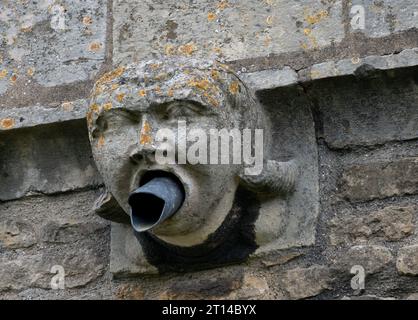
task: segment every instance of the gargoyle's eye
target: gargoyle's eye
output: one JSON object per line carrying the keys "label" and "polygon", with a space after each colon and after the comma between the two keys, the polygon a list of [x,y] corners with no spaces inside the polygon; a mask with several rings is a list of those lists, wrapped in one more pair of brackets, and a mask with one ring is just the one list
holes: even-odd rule
{"label": "gargoyle's eye", "polygon": [[167,119],[188,118],[189,118],[201,115],[201,111],[198,106],[193,105],[189,104],[176,104],[168,107],[165,112],[165,118]]}
{"label": "gargoyle's eye", "polygon": [[98,137],[105,132],[111,132],[116,131],[122,128],[128,124],[133,125],[139,123],[138,116],[134,113],[123,110],[110,110],[104,114],[99,116],[92,130],[92,135],[94,138]]}
{"label": "gargoyle's eye", "polygon": [[96,122],[92,130],[92,137],[94,138],[98,138],[102,132],[103,133],[108,127],[108,122],[103,117],[99,117],[96,121]]}

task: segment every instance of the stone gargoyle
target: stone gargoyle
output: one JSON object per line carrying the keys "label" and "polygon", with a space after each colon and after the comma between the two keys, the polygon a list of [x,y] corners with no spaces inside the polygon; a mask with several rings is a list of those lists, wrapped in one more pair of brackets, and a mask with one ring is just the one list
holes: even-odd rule
{"label": "stone gargoyle", "polygon": [[[133,224],[128,230],[134,234],[148,262],[162,270],[184,270],[217,266],[242,261],[257,249],[254,225],[260,214],[260,200],[273,197],[285,198],[294,192],[298,170],[296,160],[280,161],[268,159],[274,143],[272,139],[272,124],[252,92],[228,66],[215,62],[205,62],[194,60],[173,59],[162,61],[154,61],[118,67],[98,80],[93,90],[87,119],[92,150],[96,165],[103,178],[106,189],[95,205],[96,212],[105,219],[124,224]],[[225,133],[228,140],[222,140],[221,133]]]}

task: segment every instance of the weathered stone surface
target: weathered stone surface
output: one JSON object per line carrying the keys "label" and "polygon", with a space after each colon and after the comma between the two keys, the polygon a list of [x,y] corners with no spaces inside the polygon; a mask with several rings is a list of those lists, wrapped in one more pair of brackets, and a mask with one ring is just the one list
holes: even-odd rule
{"label": "weathered stone surface", "polygon": [[352,165],[344,170],[341,179],[341,195],[351,201],[362,201],[374,199],[382,199],[387,197],[414,194],[418,192],[418,158],[413,157],[390,161],[377,161],[368,163]]}
{"label": "weathered stone surface", "polygon": [[142,300],[145,298],[145,294],[143,290],[140,285],[132,284],[123,284],[116,289],[115,296],[116,299],[127,300]]}
{"label": "weathered stone surface", "polygon": [[104,59],[105,49],[105,44],[107,1],[103,0],[71,1],[66,0],[58,2],[51,0],[17,2],[11,1],[2,2],[0,9],[0,32],[3,44],[0,53],[0,60],[2,67],[0,81],[0,95],[12,90],[16,82],[25,79],[24,86],[34,82],[44,86],[53,86],[91,79],[98,71]]}
{"label": "weathered stone surface", "polygon": [[[362,71],[367,70],[367,72],[379,70],[388,70],[400,68],[410,67],[418,65],[418,48],[406,49],[401,52],[388,55],[379,56],[373,55],[362,58],[358,57],[354,57],[350,59],[345,59],[337,61],[328,61],[314,65],[306,69],[300,70],[298,73],[298,81],[302,82],[344,76],[354,76],[361,75]],[[291,83],[292,77],[287,77],[289,83]],[[273,82],[272,78],[270,75],[269,80]],[[282,82],[276,81],[279,85]]]}
{"label": "weathered stone surface", "polygon": [[2,259],[0,262],[0,273],[1,277],[0,284],[0,291],[7,290],[21,290],[27,288],[35,287],[47,289],[51,289],[51,281],[55,274],[51,272],[53,266],[58,265],[63,267],[65,272],[65,288],[71,288],[82,287],[95,280],[103,274],[106,268],[106,257],[101,256],[101,252],[91,247],[86,247],[74,248],[66,247],[64,248],[49,248],[42,253],[31,255],[23,255],[13,260]]}
{"label": "weathered stone surface", "polygon": [[241,76],[242,80],[251,88],[256,91],[272,89],[286,86],[296,84],[298,81],[298,75],[292,68],[286,67],[280,70],[265,70],[252,73],[242,73]]}
{"label": "weathered stone surface", "polygon": [[418,5],[415,0],[384,0],[380,1],[368,0],[353,0],[349,3],[353,5],[361,5],[365,10],[365,30],[355,31],[364,33],[367,37],[382,37],[394,33],[413,28],[418,28],[418,21],[416,12],[418,12]]}
{"label": "weathered stone surface", "polygon": [[36,194],[49,194],[97,186],[101,183],[101,179],[92,160],[85,121],[81,122],[68,122],[61,124],[56,124],[49,127],[41,127],[31,130],[25,130],[2,132],[0,139],[0,175],[2,179],[0,186],[0,200],[10,200],[19,198],[25,195]]}
{"label": "weathered stone surface", "polygon": [[264,91],[259,97],[267,111],[273,125],[273,135],[272,140],[274,145],[272,158],[277,159],[286,158],[285,153],[294,158],[297,165],[298,175],[296,180],[295,191],[290,198],[285,201],[280,198],[268,198],[263,201],[258,219],[255,224],[256,240],[259,247],[254,254],[255,256],[276,250],[296,247],[313,245],[315,241],[316,226],[319,209],[318,154],[314,124],[311,111],[308,107],[310,103],[300,88],[284,88],[280,90]]}
{"label": "weathered stone surface", "polygon": [[97,232],[103,232],[107,227],[107,225],[102,223],[97,223],[97,221],[83,221],[81,222],[72,220],[55,220],[55,219],[48,222],[42,226],[41,231],[41,241],[49,243],[73,243],[86,238]]}
{"label": "weathered stone surface", "polygon": [[191,299],[220,299],[228,297],[231,293],[240,288],[243,284],[243,274],[239,272],[237,273],[232,272],[232,273],[219,274],[211,279],[208,275],[200,274],[200,277],[194,277],[189,280],[178,279],[177,281],[171,283],[165,290],[158,294],[158,299],[170,300]]}
{"label": "weathered stone surface", "polygon": [[351,268],[356,265],[362,266],[365,270],[366,274],[373,274],[380,271],[391,263],[393,259],[393,257],[389,249],[385,247],[381,246],[369,245],[359,245],[351,248],[346,252],[342,253],[340,259],[335,266],[340,270],[344,272],[350,273]]}
{"label": "weathered stone surface", "polygon": [[[55,264],[63,267],[65,271],[65,288],[75,288],[84,286],[99,278],[105,272],[107,263],[107,257],[103,254],[108,250],[99,249],[91,244],[83,243],[79,247],[71,248],[67,247],[55,249],[51,248],[42,254],[42,258],[38,265],[36,266],[29,267],[33,280],[33,286],[44,288],[51,288],[51,279],[55,274],[51,273],[51,269]],[[28,258],[28,262],[32,259]]]}
{"label": "weathered stone surface", "polygon": [[418,275],[418,245],[414,245],[410,246],[404,247],[399,250],[397,259],[396,264],[398,270],[400,274],[407,275],[414,275],[414,276]]}
{"label": "weathered stone surface", "polygon": [[[108,231],[108,223],[104,220],[96,216],[92,210],[92,206],[95,199],[99,193],[95,191],[88,191],[62,195],[32,197],[19,200],[0,203],[0,222],[2,233],[7,239],[9,231],[11,237],[15,234],[19,238],[19,242],[30,243],[43,241],[61,243],[73,243],[84,240],[101,239]],[[18,242],[18,241],[12,238],[10,242]],[[24,230],[25,236],[21,235]]]}
{"label": "weathered stone surface", "polygon": [[[108,223],[95,215],[91,208],[95,199],[99,193],[95,191],[90,191],[56,196],[46,196],[32,197],[0,204],[1,231],[4,227],[17,236],[5,238],[9,245],[4,247],[4,254],[0,260],[0,290],[23,290],[29,288],[37,288],[50,289],[50,281],[55,274],[51,273],[52,266],[60,265],[64,268],[66,277],[65,282],[66,288],[82,287],[100,278],[106,271],[108,267],[109,241]],[[10,249],[20,248],[31,244],[30,249],[11,251]],[[20,227],[21,220],[25,222],[24,229]],[[14,230],[14,225],[19,226],[20,230]],[[24,232],[27,237],[22,237]]]}
{"label": "weathered stone surface", "polygon": [[142,249],[133,233],[132,228],[130,225],[115,223],[111,223],[111,241],[110,264],[110,270],[116,277],[120,277],[138,274],[158,274],[158,269],[152,265],[146,260],[145,255]]}
{"label": "weathered stone surface", "polygon": [[[376,69],[384,69],[386,64],[390,65],[392,62],[383,59],[379,62],[371,62],[372,56],[365,62],[352,60],[359,66],[353,73],[358,77],[355,81],[352,77],[321,80],[313,83],[306,91],[318,106],[323,127],[323,136],[327,144],[333,149],[348,148],[353,146],[381,144],[390,141],[408,140],[418,138],[418,110],[416,106],[418,102],[418,83],[414,80],[417,72],[414,68],[403,70],[402,69],[376,73]],[[320,67],[310,73],[319,77],[322,72]],[[400,53],[397,59],[402,60]]]}
{"label": "weathered stone surface", "polygon": [[413,293],[406,297],[406,300],[418,300],[418,293]]}
{"label": "weathered stone surface", "polygon": [[368,243],[371,241],[398,241],[412,234],[415,229],[413,221],[417,209],[412,206],[403,207],[395,206],[389,206],[380,210],[360,215],[360,216],[353,215],[343,216],[338,216],[331,220],[330,225],[330,240],[332,245]]}
{"label": "weathered stone surface", "polygon": [[0,248],[3,247],[11,249],[21,248],[25,248],[34,245],[37,241],[33,226],[25,221],[21,220],[0,217]]}
{"label": "weathered stone surface", "polygon": [[312,297],[317,295],[321,293],[325,290],[330,288],[331,277],[328,268],[323,266],[315,265],[308,268],[297,268],[290,270],[286,271],[284,274],[280,276],[280,280],[288,294],[291,299],[302,299]]}
{"label": "weathered stone surface", "polygon": [[19,258],[13,260],[4,258],[0,259],[0,292],[10,290],[21,290],[31,286],[33,282],[33,273],[35,269],[34,265],[38,264],[41,257],[40,255],[29,256],[25,259]]}
{"label": "weathered stone surface", "polygon": [[[66,102],[56,106],[43,106],[37,105],[28,107],[12,108],[4,108],[0,109],[0,131],[7,130],[29,127],[32,127],[40,125],[58,123],[73,120],[84,119],[87,111],[87,101],[83,99],[74,101]],[[9,126],[1,125],[2,121],[5,122],[6,118],[10,124]]]}
{"label": "weathered stone surface", "polygon": [[268,284],[267,280],[265,277],[248,274],[245,274],[240,288],[232,292],[228,297],[228,299],[265,299],[269,298],[271,289]]}
{"label": "weathered stone surface", "polygon": [[284,264],[302,255],[301,253],[297,252],[288,252],[290,253],[276,254],[268,255],[264,257],[258,257],[260,258],[263,265],[269,268],[275,266]]}
{"label": "weathered stone surface", "polygon": [[131,0],[118,0],[113,3],[114,21],[114,59],[116,63],[132,60],[139,61],[152,57],[166,55],[180,55],[202,57],[217,57],[233,60],[279,53],[320,48],[341,41],[344,36],[342,20],[342,1],[323,3],[316,1],[292,2],[269,0],[259,2],[222,0],[218,1],[199,0],[192,3],[185,0],[148,3]]}
{"label": "weathered stone surface", "polygon": [[381,297],[373,295],[365,295],[361,296],[351,296],[349,297],[345,296],[340,300],[396,300],[395,298],[391,297]]}

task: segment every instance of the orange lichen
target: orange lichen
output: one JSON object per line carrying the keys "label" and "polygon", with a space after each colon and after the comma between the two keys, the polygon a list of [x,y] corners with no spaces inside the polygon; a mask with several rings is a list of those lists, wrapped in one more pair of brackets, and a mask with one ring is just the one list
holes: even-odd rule
{"label": "orange lichen", "polygon": [[138,95],[142,97],[145,97],[147,95],[146,90],[142,89],[141,88],[138,92]]}
{"label": "orange lichen", "polygon": [[125,67],[121,66],[111,71],[104,74],[97,82],[98,85],[110,82],[116,78],[122,75],[125,70]]}
{"label": "orange lichen", "polygon": [[217,4],[217,8],[220,10],[223,10],[228,7],[230,6],[227,0],[222,0]]}
{"label": "orange lichen", "polygon": [[119,88],[119,84],[117,83],[113,83],[111,86],[111,90],[115,90]]}
{"label": "orange lichen", "polygon": [[4,69],[0,71],[0,79],[2,79],[7,76],[8,72],[6,69]]}
{"label": "orange lichen", "polygon": [[65,111],[69,112],[73,110],[74,108],[74,106],[72,102],[64,102],[63,101],[62,106],[64,110]]}
{"label": "orange lichen", "polygon": [[125,96],[125,95],[124,93],[120,93],[116,95],[116,99],[118,102],[122,102]]}
{"label": "orange lichen", "polygon": [[11,118],[4,118],[6,119],[1,119],[0,122],[0,126],[4,129],[11,129],[15,124],[15,120]]}
{"label": "orange lichen", "polygon": [[87,124],[90,126],[92,125],[93,119],[93,113],[90,109],[90,111],[88,111],[86,116],[87,120]]}
{"label": "orange lichen", "polygon": [[100,136],[97,142],[97,147],[100,148],[104,146],[105,142],[105,140],[104,135],[100,135]]}
{"label": "orange lichen", "polygon": [[83,21],[82,19],[83,24],[87,26],[92,24],[93,20],[91,16],[87,16],[83,17]]}
{"label": "orange lichen", "polygon": [[20,28],[20,31],[24,33],[27,33],[32,31],[32,27],[30,26],[24,26]]}
{"label": "orange lichen", "polygon": [[174,91],[173,88],[169,88],[168,92],[167,93],[168,96],[171,97],[174,95]]}
{"label": "orange lichen", "polygon": [[211,76],[214,80],[218,80],[219,78],[219,72],[217,70],[213,69],[211,71]]}
{"label": "orange lichen", "polygon": [[97,52],[101,49],[102,45],[101,43],[97,42],[94,42],[90,43],[89,47],[89,51],[93,52]]}
{"label": "orange lichen", "polygon": [[205,98],[209,101],[210,104],[216,107],[219,107],[219,103],[217,99],[216,99],[206,92],[203,94]]}
{"label": "orange lichen", "polygon": [[142,145],[152,143],[152,137],[150,134],[152,129],[151,128],[151,127],[147,121],[144,121],[141,131],[140,138],[140,144]]}
{"label": "orange lichen", "polygon": [[204,79],[197,80],[193,79],[188,82],[188,85],[191,86],[196,87],[201,90],[207,90],[209,88],[210,84],[210,82],[208,80]]}
{"label": "orange lichen", "polygon": [[229,86],[229,91],[233,94],[235,95],[236,94],[239,92],[239,87],[240,89],[238,81],[233,81]]}
{"label": "orange lichen", "polygon": [[217,15],[215,13],[211,12],[209,12],[207,16],[208,21],[210,21],[210,22],[216,19],[217,17]]}
{"label": "orange lichen", "polygon": [[212,47],[212,51],[218,55],[221,55],[222,53],[222,49],[218,47],[214,47],[213,49]]}
{"label": "orange lichen", "polygon": [[266,35],[264,39],[264,46],[266,46],[266,47],[270,45],[271,44],[271,40],[272,40],[270,36],[268,35]]}
{"label": "orange lichen", "polygon": [[28,67],[27,74],[30,78],[31,77],[34,75],[35,71],[35,69],[31,67],[29,69]]}
{"label": "orange lichen", "polygon": [[312,31],[311,29],[307,28],[306,27],[303,31],[306,36],[310,35]]}
{"label": "orange lichen", "polygon": [[150,68],[153,70],[155,70],[159,68],[160,68],[161,64],[159,63],[152,63],[154,64],[150,64]]}
{"label": "orange lichen", "polygon": [[10,77],[10,81],[12,82],[13,85],[17,80],[17,76],[18,75],[14,74]]}
{"label": "orange lichen", "polygon": [[103,104],[103,108],[105,111],[109,111],[112,107],[112,103],[110,102],[106,102],[108,103]]}
{"label": "orange lichen", "polygon": [[190,56],[196,51],[196,47],[194,43],[193,44],[192,42],[187,44],[179,46],[178,51],[179,53],[183,55]]}
{"label": "orange lichen", "polygon": [[91,105],[90,106],[90,111],[94,112],[95,113],[99,113],[100,109],[99,105],[95,103]]}
{"label": "orange lichen", "polygon": [[305,17],[305,21],[312,25],[317,23],[326,18],[329,14],[327,10],[322,10],[317,13],[312,15],[306,14]]}
{"label": "orange lichen", "polygon": [[174,55],[175,53],[175,46],[174,46],[171,44],[167,44],[164,49],[165,55]]}

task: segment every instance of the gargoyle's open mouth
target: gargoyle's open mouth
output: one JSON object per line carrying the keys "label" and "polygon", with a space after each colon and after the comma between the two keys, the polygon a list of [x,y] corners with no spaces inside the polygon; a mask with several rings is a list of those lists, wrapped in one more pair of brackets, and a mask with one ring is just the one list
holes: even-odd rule
{"label": "gargoyle's open mouth", "polygon": [[132,192],[129,197],[128,202],[131,208],[131,223],[133,228],[138,232],[144,232],[158,225],[168,218],[176,213],[184,201],[185,195],[185,190],[179,178],[170,172],[157,170],[153,171],[148,171],[140,178],[139,188]]}

